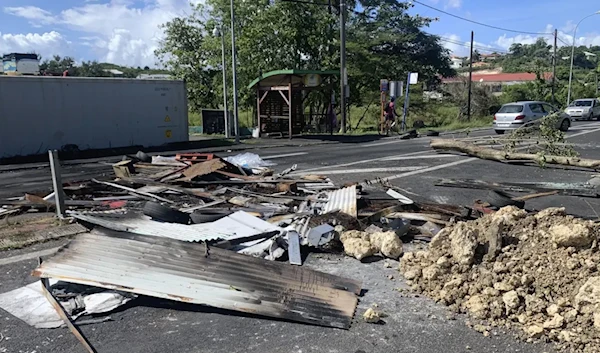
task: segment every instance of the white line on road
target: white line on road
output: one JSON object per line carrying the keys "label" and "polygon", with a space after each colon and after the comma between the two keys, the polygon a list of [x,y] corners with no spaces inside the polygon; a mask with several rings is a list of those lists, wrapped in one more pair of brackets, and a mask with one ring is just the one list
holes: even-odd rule
{"label": "white line on road", "polygon": [[261,158],[265,160],[269,159],[273,159],[289,157],[304,155],[308,154],[308,152],[299,152],[295,153],[284,154],[276,155],[264,156]]}
{"label": "white line on road", "polygon": [[[332,165],[328,165],[326,166],[307,169],[304,169],[303,172],[314,171],[318,171],[328,169],[336,169],[340,167],[352,166],[353,165],[368,163],[372,162],[383,161],[387,158],[389,158],[392,156],[387,156],[378,158],[362,160],[347,163]],[[413,152],[405,154],[399,156],[410,156],[431,153],[435,152],[431,150],[425,150],[423,151]]]}
{"label": "white line on road", "polygon": [[21,255],[0,259],[0,266],[1,266],[18,262],[37,258],[42,256],[46,256],[51,255],[58,251],[61,248],[59,247],[28,253]]}
{"label": "white line on road", "polygon": [[408,160],[415,160],[428,159],[449,158],[460,157],[460,155],[452,154],[437,154],[435,155],[413,156],[393,156],[382,159],[382,161],[389,161]]}
{"label": "white line on road", "polygon": [[570,135],[565,136],[566,139],[575,137],[591,133],[600,131],[600,128],[596,128],[598,129],[590,130],[585,131]]}
{"label": "white line on road", "polygon": [[[325,175],[347,174],[350,173],[374,173],[397,172],[405,172],[419,170],[425,168],[425,166],[408,166],[404,167],[377,168],[354,169],[328,170],[322,170],[318,172]],[[290,176],[300,176],[304,175],[311,174],[311,172],[299,172],[290,174]]]}
{"label": "white line on road", "polygon": [[479,158],[467,158],[469,159],[464,159],[457,161],[440,165],[430,167],[418,170],[395,175],[389,177],[374,179],[366,183],[374,183],[381,179],[386,180],[392,180],[396,179],[429,172],[466,163],[471,162]]}
{"label": "white line on road", "polygon": [[[412,171],[384,178],[382,180],[392,180],[401,178],[420,174],[441,169],[458,165],[471,162],[480,159],[478,158],[473,157],[464,159],[445,164],[435,166],[414,171]],[[571,135],[566,136],[565,139],[567,139],[592,133],[600,131],[600,128],[597,129],[585,131]],[[369,181],[372,183],[376,182],[381,179],[376,179]]]}

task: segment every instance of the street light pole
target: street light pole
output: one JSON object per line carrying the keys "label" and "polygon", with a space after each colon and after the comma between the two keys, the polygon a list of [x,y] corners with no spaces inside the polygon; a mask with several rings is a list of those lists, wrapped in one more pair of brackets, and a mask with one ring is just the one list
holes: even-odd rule
{"label": "street light pole", "polygon": [[572,80],[573,72],[574,56],[574,52],[576,41],[576,32],[578,27],[581,23],[584,20],[595,15],[600,14],[600,11],[598,11],[585,17],[580,20],[575,27],[573,34],[572,52],[571,55],[570,71],[569,78],[568,92],[567,105],[569,105],[571,100]]}
{"label": "street light pole", "polygon": [[222,26],[215,27],[212,35],[221,37],[222,55],[222,65],[223,87],[223,99],[224,99],[223,103],[224,117],[225,137],[230,139],[231,135],[230,131],[228,110],[227,87],[226,67],[225,48],[225,41],[224,34],[222,30]]}
{"label": "street light pole", "polygon": [[232,48],[232,56],[233,94],[234,116],[235,144],[240,144],[239,127],[238,102],[237,79],[237,62],[236,48],[235,39],[235,23],[234,4],[234,0],[230,0],[231,14],[231,26]]}
{"label": "street light pole", "polygon": [[341,85],[340,83],[341,93],[340,99],[341,117],[341,132],[344,133],[346,132],[346,116],[347,118],[346,109],[346,92],[347,82],[346,59],[346,27],[345,29],[346,21],[346,0],[340,0],[340,9],[339,7],[340,15],[340,72],[341,78],[340,76]]}

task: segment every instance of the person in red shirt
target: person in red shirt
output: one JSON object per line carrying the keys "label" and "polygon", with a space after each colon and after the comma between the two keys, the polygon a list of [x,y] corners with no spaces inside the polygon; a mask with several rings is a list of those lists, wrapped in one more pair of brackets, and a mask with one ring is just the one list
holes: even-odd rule
{"label": "person in red shirt", "polygon": [[387,126],[392,127],[395,125],[395,119],[398,115],[395,110],[395,97],[391,97],[390,101],[386,106],[384,110],[385,114],[385,118],[386,124]]}

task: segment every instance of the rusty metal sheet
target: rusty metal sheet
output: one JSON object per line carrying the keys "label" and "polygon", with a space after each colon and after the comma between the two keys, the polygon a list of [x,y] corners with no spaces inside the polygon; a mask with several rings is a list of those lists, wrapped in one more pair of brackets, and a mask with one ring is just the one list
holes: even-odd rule
{"label": "rusty metal sheet", "polygon": [[323,213],[328,213],[336,211],[347,214],[356,218],[357,216],[357,199],[356,194],[357,192],[356,185],[352,185],[352,186],[329,192],[327,194],[328,201],[324,204],[323,209]]}
{"label": "rusty metal sheet", "polygon": [[91,233],[79,236],[64,247],[53,257],[41,264],[32,274],[39,277],[55,279],[190,303],[209,305],[214,307],[319,325],[348,329],[357,306],[357,296],[362,288],[358,282],[304,268],[238,254],[231,251],[214,248],[207,249],[205,244],[184,242],[170,239],[119,232],[95,230]]}
{"label": "rusty metal sheet", "polygon": [[190,181],[197,177],[207,175],[217,171],[224,168],[226,165],[224,162],[217,158],[218,159],[212,159],[202,162],[194,164],[190,167],[183,171],[184,178],[179,179],[185,181]]}

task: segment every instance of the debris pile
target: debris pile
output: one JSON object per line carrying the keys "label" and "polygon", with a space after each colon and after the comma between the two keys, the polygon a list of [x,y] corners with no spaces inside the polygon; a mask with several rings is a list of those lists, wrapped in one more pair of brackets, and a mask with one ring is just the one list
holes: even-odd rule
{"label": "debris pile", "polygon": [[482,320],[484,324],[518,329],[524,339],[530,341],[538,339],[557,342],[564,347],[586,352],[600,352],[600,252],[598,248],[599,224],[566,215],[564,208],[548,208],[534,215],[510,205],[475,220],[455,223],[441,230],[430,242],[428,250],[404,254],[401,260],[400,270],[413,290],[427,295],[457,312],[469,313],[473,318]]}
{"label": "debris pile", "polygon": [[[362,288],[360,282],[318,272],[302,266],[304,255],[311,251],[343,253],[362,261],[374,256],[398,260],[403,255],[403,241],[419,240],[428,241],[451,222],[478,218],[486,208],[475,210],[467,207],[415,202],[390,185],[384,183],[335,185],[325,176],[297,174],[295,165],[278,173],[269,168],[274,164],[250,153],[224,158],[211,154],[190,153],[173,156],[150,156],[140,152],[112,165],[113,173],[75,182],[61,183],[58,160],[51,163],[55,190],[37,190],[23,196],[0,200],[0,216],[55,210],[64,223],[71,223],[65,231],[52,231],[53,237],[76,236],[70,242],[31,271],[44,285],[37,283],[0,295],[0,307],[33,326],[47,328],[66,324],[85,346],[90,346],[74,325],[86,322],[84,315],[107,313],[141,295],[238,311],[326,326],[348,329],[353,319]],[[376,309],[365,314],[365,322],[377,323],[386,315]]]}

